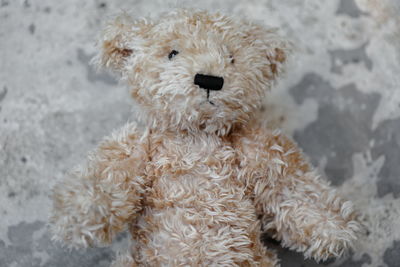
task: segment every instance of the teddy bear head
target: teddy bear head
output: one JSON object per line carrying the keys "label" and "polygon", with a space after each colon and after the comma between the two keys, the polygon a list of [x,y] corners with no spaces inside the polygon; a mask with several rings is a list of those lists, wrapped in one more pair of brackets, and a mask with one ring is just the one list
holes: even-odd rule
{"label": "teddy bear head", "polygon": [[98,63],[109,68],[120,75],[121,79],[126,81],[131,89],[132,96],[141,106],[153,126],[163,129],[176,129],[186,131],[202,131],[224,135],[230,132],[233,127],[245,125],[261,105],[264,96],[282,70],[288,51],[288,43],[278,36],[275,29],[267,29],[261,26],[216,13],[212,14],[205,11],[177,10],[163,15],[155,20],[144,19],[135,21],[126,14],[119,16],[107,26],[100,42],[101,50],[97,58]]}

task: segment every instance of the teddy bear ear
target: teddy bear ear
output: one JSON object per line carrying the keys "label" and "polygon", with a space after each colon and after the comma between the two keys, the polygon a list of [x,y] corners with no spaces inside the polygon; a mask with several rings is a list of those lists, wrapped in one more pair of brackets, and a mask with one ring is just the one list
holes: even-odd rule
{"label": "teddy bear ear", "polygon": [[93,60],[94,63],[100,67],[105,67],[117,72],[121,72],[123,69],[127,60],[134,52],[132,44],[140,39],[144,38],[144,33],[152,24],[145,20],[137,21],[133,20],[127,13],[123,13],[108,23],[102,33],[98,43],[99,53]]}
{"label": "teddy bear ear", "polygon": [[286,46],[287,45],[277,45],[279,46],[272,47],[268,49],[267,48],[266,59],[267,59],[269,63],[267,68],[264,72],[264,75],[271,79],[275,79],[277,77],[283,72],[289,51]]}
{"label": "teddy bear ear", "polygon": [[256,24],[249,24],[247,32],[247,37],[253,45],[259,48],[261,53],[263,57],[266,61],[266,67],[262,70],[264,76],[271,80],[275,80],[283,71],[287,60],[292,50],[292,44],[282,36],[278,34],[278,29],[274,28],[267,28],[263,26]]}

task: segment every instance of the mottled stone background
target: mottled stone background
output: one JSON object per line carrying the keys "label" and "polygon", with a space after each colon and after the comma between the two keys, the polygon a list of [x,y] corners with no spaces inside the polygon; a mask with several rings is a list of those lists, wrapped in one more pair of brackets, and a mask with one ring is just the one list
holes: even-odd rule
{"label": "mottled stone background", "polygon": [[73,166],[84,159],[86,154],[103,136],[133,117],[133,108],[126,89],[106,73],[96,73],[88,63],[95,52],[94,42],[102,24],[106,19],[120,10],[127,9],[136,17],[168,10],[177,6],[200,7],[254,19],[262,23],[280,27],[283,33],[295,43],[296,49],[286,75],[268,98],[264,116],[275,120],[297,140],[323,174],[349,198],[353,200],[363,216],[366,232],[360,239],[353,254],[343,260],[319,265],[311,260],[304,261],[302,255],[281,249],[282,266],[290,267],[336,265],[341,266],[400,266],[400,71],[400,2],[396,0],[321,0],[217,1],[176,1],[72,0],[66,1],[0,0],[0,234],[0,266],[107,266],[117,251],[126,249],[128,239],[122,234],[111,248],[92,249],[85,251],[68,251],[50,241],[46,228],[46,223],[51,203],[49,197],[51,187]]}

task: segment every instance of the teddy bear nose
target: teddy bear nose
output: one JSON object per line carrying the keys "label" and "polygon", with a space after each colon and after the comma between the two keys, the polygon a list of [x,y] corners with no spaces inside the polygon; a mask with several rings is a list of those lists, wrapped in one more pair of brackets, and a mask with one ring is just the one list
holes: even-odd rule
{"label": "teddy bear nose", "polygon": [[194,84],[195,84],[204,89],[209,90],[221,90],[223,86],[224,82],[224,80],[222,77],[210,76],[211,75],[196,74],[194,80]]}

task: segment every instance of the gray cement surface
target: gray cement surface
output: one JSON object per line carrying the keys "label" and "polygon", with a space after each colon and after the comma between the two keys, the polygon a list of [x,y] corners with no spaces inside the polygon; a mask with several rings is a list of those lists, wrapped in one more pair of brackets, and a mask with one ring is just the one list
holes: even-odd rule
{"label": "gray cement surface", "polygon": [[[233,14],[280,28],[282,33],[292,40],[296,47],[286,75],[266,99],[264,117],[276,121],[289,134],[293,135],[321,173],[347,197],[354,202],[363,219],[365,230],[352,253],[343,259],[321,263],[303,259],[302,255],[270,244],[279,251],[282,266],[290,267],[311,266],[400,266],[400,27],[400,3],[396,0],[334,0],[330,1],[310,0],[217,1],[201,0],[201,8]],[[87,152],[114,129],[135,118],[134,114],[135,106],[129,98],[128,90],[107,73],[95,71],[88,63],[95,52],[94,43],[104,21],[121,10],[128,10],[135,17],[151,15],[177,7],[198,7],[199,1],[176,1],[70,0],[66,1],[0,0],[0,266],[108,266],[117,252],[128,249],[128,236],[122,233],[109,248],[95,248],[84,251],[69,250],[51,242],[46,225],[51,205],[50,194],[52,186],[69,170],[84,159]]]}

